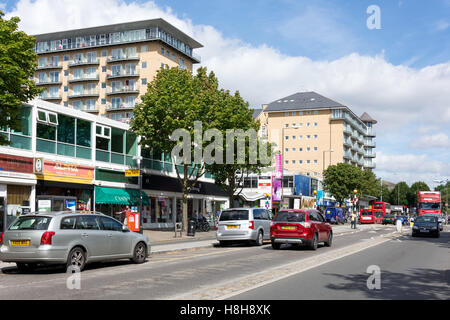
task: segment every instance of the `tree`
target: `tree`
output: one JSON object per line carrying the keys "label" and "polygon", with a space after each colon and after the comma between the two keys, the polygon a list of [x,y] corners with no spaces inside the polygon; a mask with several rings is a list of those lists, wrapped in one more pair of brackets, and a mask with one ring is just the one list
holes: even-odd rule
{"label": "tree", "polygon": [[[31,100],[42,91],[36,87],[33,80],[30,80],[34,75],[37,65],[37,56],[33,49],[35,45],[35,38],[21,31],[18,31],[18,24],[21,20],[17,17],[13,17],[9,20],[3,19],[4,13],[0,10],[0,110],[0,130],[6,130],[9,128],[15,130],[20,131],[20,111],[22,104]],[[4,135],[0,135],[0,145],[4,145],[9,143]]]}
{"label": "tree", "polygon": [[[243,151],[239,149],[237,136],[234,139],[233,157],[232,162],[226,161],[222,164],[218,163],[207,165],[207,171],[214,175],[216,184],[220,185],[223,190],[227,193],[230,201],[230,205],[234,204],[235,198],[241,193],[243,186],[243,180],[250,172],[259,173],[261,168],[270,165],[271,161],[261,161],[261,156],[258,152],[262,143],[257,136],[260,125],[253,117],[253,112],[249,107],[248,103],[244,101],[238,92],[232,95],[227,91],[222,90],[219,94],[220,98],[220,107],[216,109],[217,114],[214,126],[221,131],[222,136],[226,136],[227,130],[236,130],[240,129],[245,132],[249,132],[253,129],[254,136],[253,141],[249,138],[245,140],[245,151],[243,161],[238,161],[238,153]],[[230,146],[227,145],[227,141],[223,140],[220,149],[222,153],[222,158],[225,159]],[[251,161],[251,152],[256,152],[249,147],[252,142],[256,147],[257,157],[255,162]],[[271,150],[269,146],[267,150],[267,158],[271,160]]]}
{"label": "tree", "polygon": [[329,166],[324,172],[324,189],[328,192],[342,205],[345,199],[352,197],[354,189],[358,190],[358,193],[361,194],[361,188],[363,184],[363,177],[362,170],[350,164],[342,163],[337,164]]}
{"label": "tree", "polygon": [[424,182],[420,181],[413,183],[410,188],[410,190],[408,194],[408,205],[410,208],[415,207],[416,207],[417,203],[417,192],[420,191],[430,191],[430,189],[428,185]]}
{"label": "tree", "polygon": [[449,193],[450,185],[450,181],[447,181],[446,185],[441,184],[434,189],[436,191],[440,191],[441,193],[441,202],[443,203],[442,207],[445,211],[446,213],[448,210],[448,206],[446,206],[446,202],[447,204],[449,200]]}
{"label": "tree", "polygon": [[379,179],[377,180],[376,176],[372,171],[368,170],[363,170],[362,173],[362,182],[360,191],[361,195],[366,196],[370,196],[379,197],[380,193],[380,183]]}
{"label": "tree", "polygon": [[407,183],[405,182],[400,182],[395,185],[393,189],[390,193],[390,203],[392,204],[408,206],[408,196],[410,193],[410,189]]}
{"label": "tree", "polygon": [[[205,149],[206,145],[197,129],[200,124],[202,130],[211,129],[217,116],[216,109],[218,102],[218,81],[213,72],[207,74],[206,68],[199,68],[195,76],[187,69],[172,68],[159,70],[156,76],[148,86],[147,92],[142,98],[142,102],[134,108],[134,119],[131,123],[131,130],[141,137],[140,144],[145,148],[154,149],[171,155],[173,161],[176,165],[176,170],[177,177],[182,187],[183,197],[183,229],[185,232],[187,225],[187,205],[188,195],[198,180],[205,172],[205,162],[195,161],[200,153],[200,159]],[[180,138],[184,147],[182,154],[174,152],[178,147]]]}

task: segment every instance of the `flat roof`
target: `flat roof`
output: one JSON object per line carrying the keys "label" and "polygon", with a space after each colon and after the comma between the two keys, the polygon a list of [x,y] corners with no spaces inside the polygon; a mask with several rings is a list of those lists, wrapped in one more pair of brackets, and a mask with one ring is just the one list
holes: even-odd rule
{"label": "flat roof", "polygon": [[154,19],[114,24],[87,28],[85,28],[54,32],[50,33],[33,35],[36,39],[37,42],[56,40],[74,37],[78,37],[98,34],[107,33],[111,33],[141,29],[145,29],[151,27],[158,27],[169,33],[179,40],[190,46],[190,47],[194,49],[203,47],[203,45],[160,17],[156,19]]}

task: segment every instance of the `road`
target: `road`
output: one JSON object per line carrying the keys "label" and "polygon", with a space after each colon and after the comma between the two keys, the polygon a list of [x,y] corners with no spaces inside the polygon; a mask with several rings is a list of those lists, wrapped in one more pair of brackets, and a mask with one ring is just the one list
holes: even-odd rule
{"label": "road", "polygon": [[[186,251],[152,255],[146,264],[137,265],[124,261],[89,265],[80,276],[80,289],[68,289],[67,283],[71,276],[56,268],[41,268],[29,274],[19,273],[15,267],[3,267],[0,276],[0,300],[7,299],[183,299],[284,299],[365,298],[406,298],[400,294],[402,290],[417,289],[426,298],[450,299],[448,288],[438,281],[448,264],[448,254],[449,232],[443,233],[440,239],[410,239],[407,235],[397,240],[392,226],[362,226],[355,232],[348,225],[335,227],[335,236],[332,248],[320,246],[316,251],[286,246],[279,250],[274,250],[267,244],[261,247],[243,245],[203,248]],[[375,292],[365,292],[363,287],[369,274],[364,273],[370,264],[380,265],[382,272],[382,292],[392,291],[385,295]]]}

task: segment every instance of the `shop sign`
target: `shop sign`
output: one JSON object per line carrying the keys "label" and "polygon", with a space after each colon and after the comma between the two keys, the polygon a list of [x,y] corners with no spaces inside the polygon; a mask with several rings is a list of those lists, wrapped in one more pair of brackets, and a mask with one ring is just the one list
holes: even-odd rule
{"label": "shop sign", "polygon": [[3,154],[1,154],[0,157],[0,172],[3,171],[23,173],[33,173],[33,159],[31,158],[22,157]]}
{"label": "shop sign", "polygon": [[33,162],[33,173],[38,174],[43,174],[44,170],[44,162],[43,158],[35,158]]}
{"label": "shop sign", "polygon": [[44,161],[43,174],[37,174],[37,179],[42,180],[85,184],[92,184],[94,177],[94,168],[90,167],[77,165],[61,162],[49,161]]}
{"label": "shop sign", "polygon": [[41,212],[51,212],[51,200],[38,200],[38,211]]}
{"label": "shop sign", "polygon": [[128,177],[139,177],[140,175],[140,170],[125,170],[125,176]]}

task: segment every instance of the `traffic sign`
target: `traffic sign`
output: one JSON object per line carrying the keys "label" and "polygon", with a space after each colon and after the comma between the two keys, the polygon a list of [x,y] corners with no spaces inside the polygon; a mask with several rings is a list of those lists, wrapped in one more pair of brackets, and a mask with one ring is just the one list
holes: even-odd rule
{"label": "traffic sign", "polygon": [[140,175],[140,170],[125,170],[125,176],[128,177],[139,177]]}

